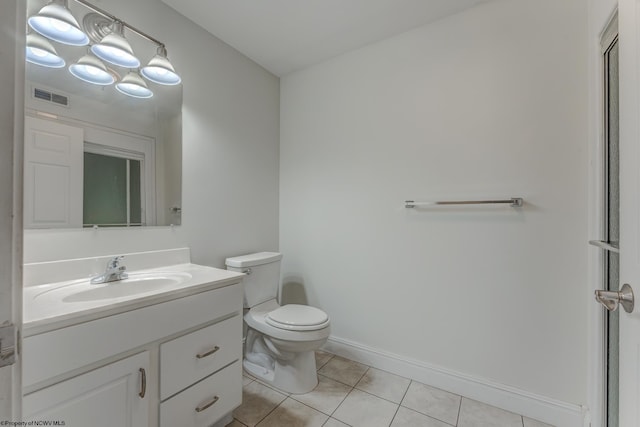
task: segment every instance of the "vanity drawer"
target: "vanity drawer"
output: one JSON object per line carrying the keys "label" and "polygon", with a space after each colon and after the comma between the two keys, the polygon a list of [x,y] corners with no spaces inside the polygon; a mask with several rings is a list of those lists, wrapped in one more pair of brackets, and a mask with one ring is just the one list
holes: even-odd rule
{"label": "vanity drawer", "polygon": [[241,360],[237,361],[215,374],[194,385],[160,404],[160,427],[202,427],[211,425],[240,405],[242,401],[242,379]]}
{"label": "vanity drawer", "polygon": [[213,373],[235,360],[241,359],[242,353],[242,318],[239,314],[226,320],[203,328],[160,345],[160,360],[161,372],[160,399],[163,400],[184,389],[199,380]]}

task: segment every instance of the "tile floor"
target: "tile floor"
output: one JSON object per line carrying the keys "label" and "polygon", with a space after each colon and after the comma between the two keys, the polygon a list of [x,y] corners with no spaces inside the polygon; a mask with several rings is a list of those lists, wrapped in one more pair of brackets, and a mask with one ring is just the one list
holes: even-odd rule
{"label": "tile floor", "polygon": [[319,383],[313,391],[302,395],[291,395],[269,387],[250,376],[243,377],[243,404],[234,411],[234,421],[226,427],[342,427],[346,426],[359,427],[507,427],[551,427],[546,424],[469,399],[456,395],[331,354],[318,351],[316,355]]}

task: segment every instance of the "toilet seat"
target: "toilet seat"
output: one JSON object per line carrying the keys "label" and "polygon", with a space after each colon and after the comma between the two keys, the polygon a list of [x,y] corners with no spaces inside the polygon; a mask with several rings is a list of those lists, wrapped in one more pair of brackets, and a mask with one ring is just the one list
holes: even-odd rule
{"label": "toilet seat", "polygon": [[265,317],[266,323],[276,328],[294,331],[307,331],[323,329],[329,324],[329,318],[325,312],[317,308],[309,306],[296,304],[288,304],[269,312]]}
{"label": "toilet seat", "polygon": [[[267,336],[275,339],[293,342],[308,342],[322,340],[326,340],[330,333],[330,318],[322,324],[316,325],[307,330],[302,330],[286,329],[287,325],[268,320],[268,315],[273,312],[281,308],[274,298],[251,308],[244,316],[245,321],[249,327]],[[290,328],[295,326],[291,325]]]}

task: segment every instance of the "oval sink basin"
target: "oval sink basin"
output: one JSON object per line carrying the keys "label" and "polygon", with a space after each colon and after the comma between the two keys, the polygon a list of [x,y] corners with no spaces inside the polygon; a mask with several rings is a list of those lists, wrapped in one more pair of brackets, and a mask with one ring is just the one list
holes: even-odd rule
{"label": "oval sink basin", "polygon": [[[188,280],[192,277],[190,273],[176,272],[165,273],[156,272],[152,273],[130,273],[128,278],[124,280],[111,282],[103,284],[90,284],[88,280],[73,283],[57,289],[57,291],[65,293],[61,300],[62,302],[82,302],[121,298],[122,297],[133,296],[139,294],[160,291],[175,286]],[[55,289],[48,292],[56,292]]]}

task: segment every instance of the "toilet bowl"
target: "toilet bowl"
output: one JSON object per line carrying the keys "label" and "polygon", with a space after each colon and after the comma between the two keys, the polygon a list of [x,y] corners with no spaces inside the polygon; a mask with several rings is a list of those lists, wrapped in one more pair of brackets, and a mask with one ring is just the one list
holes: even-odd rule
{"label": "toilet bowl", "polygon": [[297,304],[279,305],[276,298],[279,281],[279,265],[282,254],[270,252],[263,252],[232,258],[227,258],[226,263],[228,269],[243,272],[248,275],[244,278],[245,300],[245,308],[249,308],[244,317],[247,327],[243,364],[246,371],[260,380],[288,393],[300,394],[310,392],[318,383],[315,360],[315,351],[325,343],[330,333],[330,320],[327,314],[318,308]]}
{"label": "toilet bowl", "polygon": [[[320,310],[312,307],[300,305],[287,305],[280,307],[275,300],[271,300],[250,309],[245,315],[245,321],[249,327],[246,344],[243,366],[249,373],[281,390],[296,394],[306,393],[314,389],[318,382],[315,361],[315,351],[325,343],[330,333],[329,317]],[[279,323],[278,317],[287,319],[286,322]]]}

